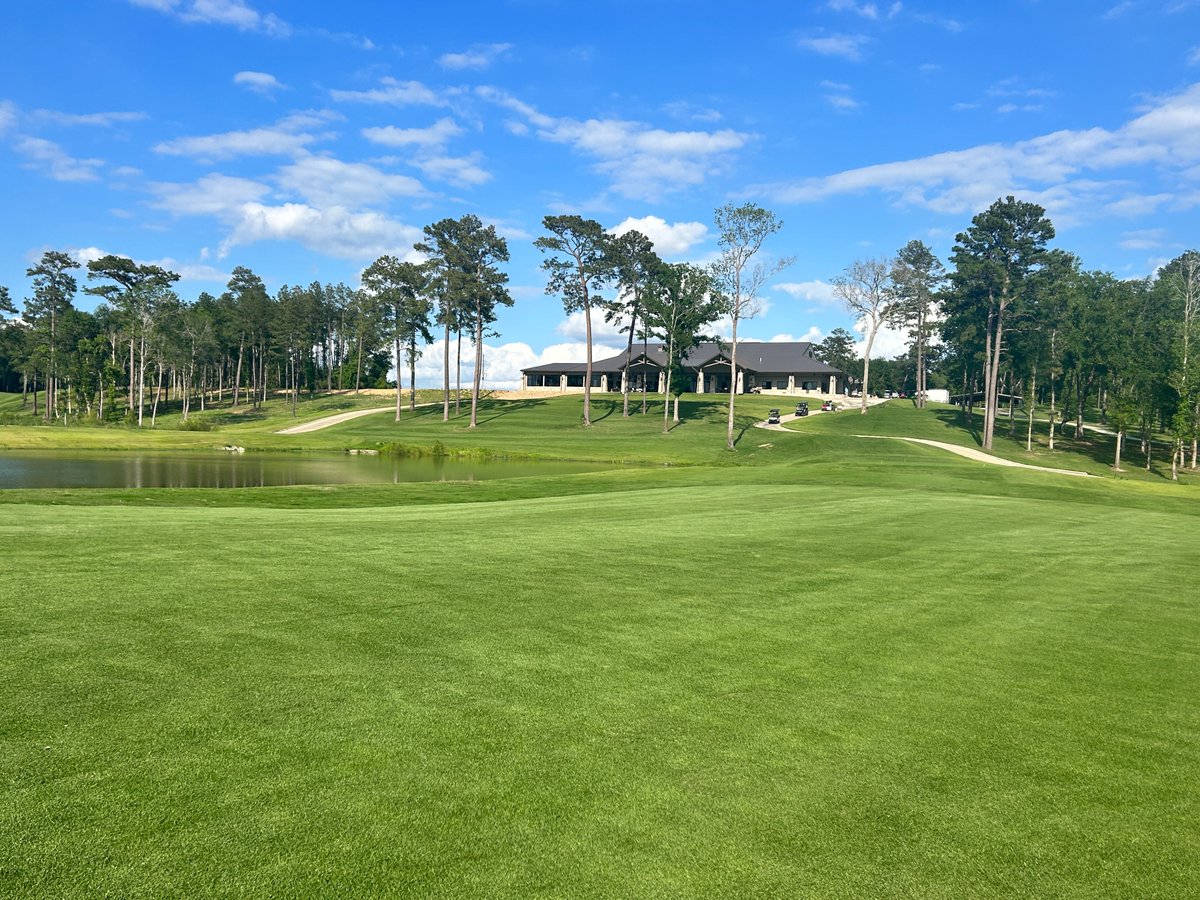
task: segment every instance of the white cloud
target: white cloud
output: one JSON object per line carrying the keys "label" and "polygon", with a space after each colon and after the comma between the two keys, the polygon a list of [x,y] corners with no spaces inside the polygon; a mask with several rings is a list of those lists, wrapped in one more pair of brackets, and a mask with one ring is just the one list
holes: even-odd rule
{"label": "white cloud", "polygon": [[816,36],[802,37],[796,40],[800,47],[824,56],[838,56],[853,61],[859,61],[862,57],[862,48],[869,40],[868,36],[856,34],[828,34]]}
{"label": "white cloud", "polygon": [[393,126],[363,128],[361,134],[371,142],[390,147],[400,147],[413,146],[428,149],[441,147],[452,138],[462,134],[463,130],[452,118],[446,117],[425,128],[400,128]]}
{"label": "white cloud", "polygon": [[[593,309],[592,314],[592,331],[593,345],[608,342],[615,346],[624,346],[628,336],[620,330],[622,321],[606,322],[603,310]],[[555,326],[555,333],[569,339],[579,346],[586,346],[586,324],[583,311],[579,310],[570,314]],[[582,354],[578,359],[583,360]]]}
{"label": "white cloud", "polygon": [[492,175],[481,166],[483,155],[477,151],[464,157],[442,156],[419,157],[410,163],[424,173],[429,178],[461,186],[478,186],[491,180]]}
{"label": "white cloud", "polygon": [[698,222],[680,222],[669,224],[659,216],[649,215],[640,218],[629,217],[613,228],[608,233],[619,236],[633,230],[639,231],[652,241],[657,253],[666,258],[678,258],[683,256],[694,246],[706,239],[708,229],[705,224]]}
{"label": "white cloud", "polygon": [[233,76],[233,83],[254,92],[270,97],[276,91],[286,87],[275,76],[268,73],[253,71],[240,71]]}
{"label": "white cloud", "polygon": [[1122,204],[1136,206],[1145,199],[1125,180],[1110,181],[1081,177],[1084,173],[1105,172],[1150,163],[1160,168],[1186,170],[1200,162],[1200,141],[1195,140],[1200,123],[1200,84],[1195,84],[1182,92],[1156,101],[1140,115],[1113,131],[1097,128],[1079,131],[1063,130],[1011,144],[989,144],[929,156],[847,170],[833,175],[758,187],[753,190],[785,203],[813,202],[837,196],[877,191],[892,195],[901,206],[921,206],[938,212],[960,214],[981,209],[998,197],[1012,192],[1046,207],[1056,221],[1076,219],[1089,211],[1104,208],[1120,213]]}
{"label": "white cloud", "polygon": [[372,206],[384,203],[396,196],[411,197],[423,195],[426,191],[418,180],[404,175],[390,174],[364,163],[349,163],[328,157],[306,156],[280,168],[275,180],[287,191],[319,207],[347,207]]}
{"label": "white cloud", "polygon": [[205,176],[193,183],[171,183],[157,182],[149,185],[150,190],[157,198],[153,205],[176,216],[203,215],[226,216],[243,205],[258,201],[271,191],[268,186],[256,181],[213,173]]}
{"label": "white cloud", "polygon": [[69,182],[95,181],[99,178],[97,170],[103,164],[103,160],[90,158],[76,158],[69,155],[56,143],[40,138],[24,137],[17,142],[15,149],[28,160],[24,167],[40,172],[56,181]]}
{"label": "white cloud", "polygon": [[154,265],[179,275],[181,282],[206,282],[227,283],[232,275],[206,264],[181,262],[171,257],[149,260],[134,259],[126,254],[110,254],[110,252],[94,246],[79,248],[68,248],[66,252],[83,266],[109,255],[114,255],[131,259],[139,265]]}
{"label": "white cloud", "polygon": [[860,3],[853,0],[827,0],[827,8],[840,12],[849,12],[870,20],[877,20],[881,18],[895,18],[902,10],[904,5],[900,2],[894,2],[882,9],[875,2]]}
{"label": "white cloud", "polygon": [[445,106],[448,102],[442,95],[418,81],[400,81],[391,77],[380,78],[381,87],[363,91],[333,89],[330,93],[331,97],[337,102],[356,102],[404,106],[413,105]]}
{"label": "white cloud", "polygon": [[1187,57],[1186,61],[1188,65],[1200,65],[1200,45],[1191,49]]}
{"label": "white cloud", "polygon": [[288,24],[273,14],[262,14],[242,0],[129,0],[135,5],[172,15],[187,23],[217,24],[230,25],[240,30],[259,32],[275,36],[286,36],[291,30]]}
{"label": "white cloud", "polygon": [[352,260],[370,260],[389,253],[415,262],[423,258],[412,250],[413,243],[425,237],[420,229],[400,222],[381,213],[370,211],[353,211],[340,207],[321,209],[301,203],[289,203],[273,206],[253,202],[243,204],[234,211],[236,218],[229,236],[221,243],[220,256],[225,257],[233,247],[271,240],[293,240],[315,252]]}
{"label": "white cloud", "polygon": [[1152,249],[1161,247],[1166,233],[1163,228],[1153,228],[1123,232],[1119,246],[1126,249]]}
{"label": "white cloud", "polygon": [[850,111],[860,108],[860,103],[851,96],[840,94],[830,94],[825,96],[827,101],[834,109],[844,111]]}
{"label": "white cloud", "polygon": [[38,109],[33,114],[36,118],[56,124],[68,126],[87,126],[110,127],[117,124],[121,124],[144,120],[148,118],[146,112],[126,111],[102,112],[82,114],[73,114],[47,109]]}
{"label": "white cloud", "polygon": [[799,283],[787,282],[774,285],[774,289],[785,293],[795,298],[817,303],[821,305],[839,305],[840,302],[836,296],[832,285],[818,279]]}
{"label": "white cloud", "polygon": [[17,118],[17,107],[10,101],[0,101],[0,137],[15,126]]}
{"label": "white cloud", "polygon": [[539,138],[548,142],[567,144],[582,155],[595,159],[593,170],[610,178],[613,190],[624,197],[653,201],[670,192],[701,184],[710,176],[726,168],[731,155],[750,141],[753,135],[729,129],[714,131],[669,131],[653,128],[639,122],[615,119],[589,119],[584,121],[549,116],[503,91],[493,87],[477,88],[480,96],[518,114],[533,126]]}
{"label": "white cloud", "polygon": [[411,247],[424,236],[420,230],[377,211],[350,208],[347,204],[364,204],[392,196],[406,196],[420,187],[412,178],[384,173],[370,166],[311,156],[282,169],[276,177],[282,189],[297,194],[310,202],[267,203],[271,189],[261,182],[211,173],[193,183],[152,183],[153,206],[176,216],[210,216],[225,226],[228,232],[219,249],[219,257],[226,257],[232,248],[262,241],[294,241],[317,253],[352,260],[370,260],[386,253],[417,261],[422,258]]}
{"label": "white cloud", "polygon": [[331,139],[334,135],[330,132],[313,130],[339,117],[326,111],[293,114],[282,119],[273,126],[201,136],[184,137],[162,142],[154,146],[154,151],[163,155],[186,156],[208,161],[229,159],[241,156],[284,155],[297,155],[304,152],[310,144]]}
{"label": "white cloud", "polygon": [[798,337],[788,334],[777,335],[771,338],[771,342],[797,342],[818,343],[823,340],[824,334],[822,330],[816,326],[811,326],[806,332]]}
{"label": "white cloud", "polygon": [[[515,389],[520,386],[521,370],[542,364],[585,361],[586,344],[574,342],[553,344],[538,352],[525,342],[511,342],[497,345],[484,342],[483,386],[492,389]],[[443,379],[443,342],[439,340],[422,348],[422,354],[416,366],[417,384],[422,387],[441,387]],[[473,377],[474,361],[474,342],[464,335],[462,351],[462,384],[469,388]],[[618,347],[602,344],[593,344],[593,357],[597,360],[619,354],[625,345]],[[455,363],[456,345],[452,337],[449,348],[451,385],[456,379]]]}
{"label": "white cloud", "polygon": [[663,111],[673,118],[683,121],[697,121],[714,123],[720,121],[723,117],[721,113],[715,109],[704,107],[698,107],[686,101],[674,101],[663,105]]}
{"label": "white cloud", "polygon": [[439,59],[439,63],[443,68],[453,70],[474,69],[479,70],[487,68],[494,62],[507,56],[513,45],[508,43],[494,43],[490,44],[474,44],[470,50],[460,53],[445,53]]}
{"label": "white cloud", "polygon": [[[906,353],[909,341],[908,335],[905,330],[884,326],[879,328],[872,343],[871,359],[891,359]],[[866,345],[865,336],[865,319],[857,322],[852,326],[852,330],[863,336],[861,340],[855,343],[855,353],[861,358]]]}
{"label": "white cloud", "polygon": [[1105,20],[1113,20],[1121,17],[1134,8],[1135,4],[1129,0],[1124,0],[1111,7],[1100,17]]}

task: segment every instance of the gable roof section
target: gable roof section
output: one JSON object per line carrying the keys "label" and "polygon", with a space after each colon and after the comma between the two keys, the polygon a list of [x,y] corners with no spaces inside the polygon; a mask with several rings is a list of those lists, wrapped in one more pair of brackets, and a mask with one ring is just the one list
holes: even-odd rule
{"label": "gable roof section", "polygon": [[[842,375],[841,371],[813,357],[810,342],[757,342],[743,341],[738,344],[738,366],[751,372],[823,374]],[[728,359],[729,351],[728,345],[719,345],[714,342],[704,342],[688,352],[684,359],[684,366],[695,369],[719,359],[723,361]],[[615,356],[593,361],[593,370],[597,372],[617,372],[625,368],[628,362],[635,365],[643,360],[642,347],[635,345],[632,354],[621,353]],[[586,363],[547,363],[524,369],[523,373],[573,373],[586,371]],[[649,362],[659,367],[665,367],[667,361],[665,347],[660,343],[647,345],[645,356]]]}

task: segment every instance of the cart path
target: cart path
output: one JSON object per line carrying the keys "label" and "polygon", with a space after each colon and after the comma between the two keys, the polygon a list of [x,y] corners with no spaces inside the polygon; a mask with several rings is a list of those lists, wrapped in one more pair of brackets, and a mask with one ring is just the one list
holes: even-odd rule
{"label": "cart path", "polygon": [[1038,466],[1014,461],[994,456],[976,448],[962,446],[934,440],[909,437],[859,434],[854,437],[887,440],[901,440],[933,447],[956,454],[965,458],[986,463],[1008,467],[1013,467],[1078,477],[1095,477],[1091,473],[1075,470]]}
{"label": "cart path", "polygon": [[394,412],[394,406],[355,410],[326,417],[277,431],[276,434],[289,435],[306,433],[319,430],[339,424],[343,422],[370,415],[386,412]]}

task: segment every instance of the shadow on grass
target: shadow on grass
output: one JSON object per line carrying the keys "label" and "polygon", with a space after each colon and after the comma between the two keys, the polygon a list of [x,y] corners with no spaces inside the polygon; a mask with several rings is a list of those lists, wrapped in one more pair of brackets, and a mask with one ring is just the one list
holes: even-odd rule
{"label": "shadow on grass", "polygon": [[956,409],[940,409],[935,411],[935,418],[949,428],[962,430],[967,432],[977,446],[982,446],[982,436],[977,417],[973,414],[968,416],[964,410]]}
{"label": "shadow on grass", "polygon": [[[503,400],[489,400],[481,397],[477,411],[477,424],[481,425],[504,417],[518,411],[529,409],[544,405],[545,399]],[[467,411],[462,415],[469,416],[469,403],[467,403]]]}

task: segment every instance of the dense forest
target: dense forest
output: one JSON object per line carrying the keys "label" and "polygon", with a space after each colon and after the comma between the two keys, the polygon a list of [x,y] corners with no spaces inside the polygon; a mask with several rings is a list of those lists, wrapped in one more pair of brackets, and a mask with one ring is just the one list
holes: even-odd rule
{"label": "dense forest", "polygon": [[[250,268],[237,267],[223,293],[184,299],[175,290],[178,274],[112,254],[82,265],[67,253],[49,250],[28,272],[28,294],[19,310],[8,288],[0,288],[0,390],[21,393],[30,412],[48,423],[86,420],[153,425],[163,402],[182,409],[183,417],[213,405],[256,405],[279,389],[290,395],[393,385],[407,377],[411,387],[421,350],[436,337],[445,341],[444,394],[448,417],[452,367],[461,372],[464,339],[475,356],[473,398],[478,399],[483,339],[492,336],[499,306],[512,304],[501,265],[508,261],[507,243],[473,214],[428,225],[416,249],[427,261],[417,264],[386,255],[367,268],[357,289],[344,284],[283,285],[273,295]],[[1049,420],[1050,440],[1069,423],[1078,433],[1088,415],[1117,434],[1117,466],[1124,437],[1137,439],[1149,465],[1152,436],[1167,437],[1174,467],[1196,465],[1200,418],[1200,252],[1187,250],[1147,278],[1122,280],[1107,272],[1086,270],[1076,255],[1050,246],[1056,234],[1042,207],[1008,197],[978,215],[960,235],[945,265],[920,241],[911,241],[892,258],[858,260],[834,281],[836,292],[863,327],[867,346],[881,326],[902,327],[910,337],[909,352],[890,361],[857,354],[855,336],[837,328],[815,350],[867,391],[903,391],[921,401],[926,387],[945,387],[964,408],[982,407],[984,446],[989,447],[998,419],[1005,418],[1011,435],[1023,423],[1031,441],[1034,419]],[[624,322],[628,335],[687,344],[733,303],[721,272],[666,266],[641,235],[608,238],[596,222],[575,217],[548,217],[539,247],[563,258],[546,262],[550,292],[562,294],[566,309],[599,310]],[[590,240],[588,265],[570,256],[571,237]],[[688,305],[705,306],[683,333],[675,325]],[[91,313],[77,307],[80,292],[100,299]]]}

